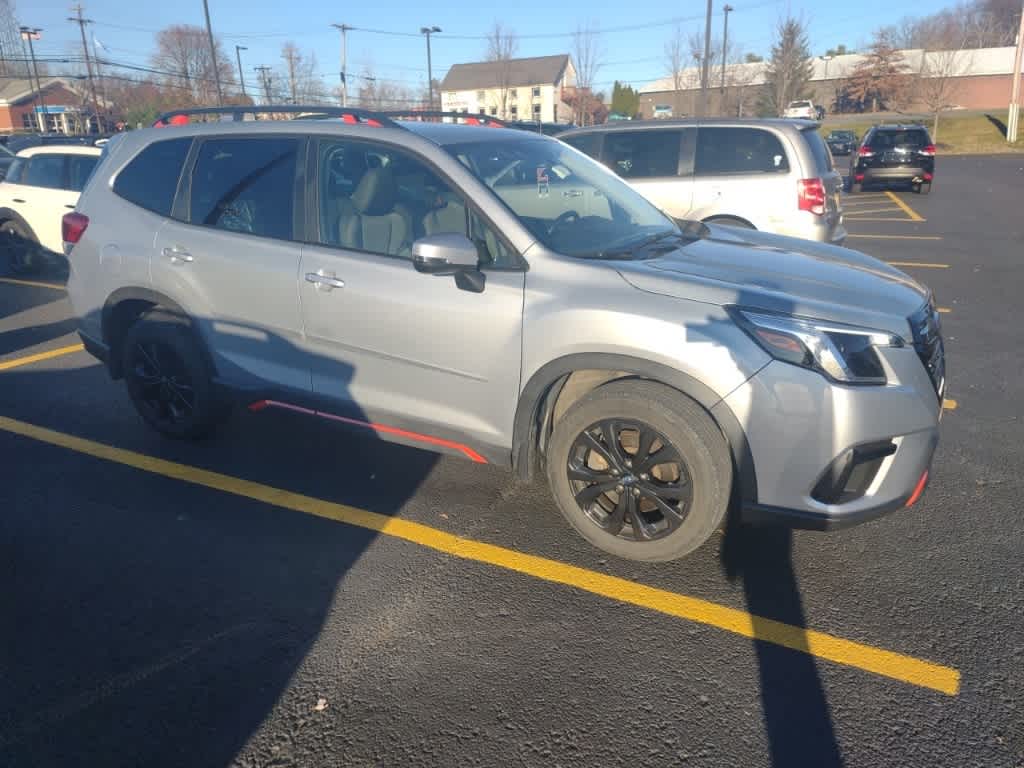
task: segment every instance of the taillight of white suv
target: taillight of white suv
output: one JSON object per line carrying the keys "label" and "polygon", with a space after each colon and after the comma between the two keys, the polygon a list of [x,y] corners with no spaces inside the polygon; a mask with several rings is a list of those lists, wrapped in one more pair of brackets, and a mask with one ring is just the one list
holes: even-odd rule
{"label": "taillight of white suv", "polygon": [[65,244],[72,245],[77,244],[89,225],[89,218],[83,214],[76,212],[71,212],[64,215],[62,219],[62,239]]}

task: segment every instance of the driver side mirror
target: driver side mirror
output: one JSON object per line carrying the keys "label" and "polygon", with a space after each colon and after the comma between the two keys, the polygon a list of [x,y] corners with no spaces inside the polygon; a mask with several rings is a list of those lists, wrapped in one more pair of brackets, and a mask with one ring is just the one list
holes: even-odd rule
{"label": "driver side mirror", "polygon": [[440,275],[454,275],[457,286],[461,289],[479,293],[483,291],[485,282],[485,275],[478,270],[480,259],[477,246],[462,233],[438,233],[420,238],[412,244],[412,260],[414,268],[421,273]]}

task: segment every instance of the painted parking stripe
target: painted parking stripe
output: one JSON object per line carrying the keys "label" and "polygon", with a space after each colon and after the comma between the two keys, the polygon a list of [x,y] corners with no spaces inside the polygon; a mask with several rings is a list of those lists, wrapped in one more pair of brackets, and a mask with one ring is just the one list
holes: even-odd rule
{"label": "painted parking stripe", "polygon": [[943,307],[939,307],[938,310],[939,313],[949,313],[953,312],[951,308]]}
{"label": "painted parking stripe", "polygon": [[66,286],[59,284],[35,281],[0,277],[0,283],[10,284],[14,285],[30,287],[45,288],[60,291],[66,291]]}
{"label": "painted parking stripe", "polygon": [[885,262],[892,266],[903,267],[915,267],[937,269],[948,269],[951,265],[943,263],[915,262],[899,261],[888,261]]}
{"label": "painted parking stripe", "polygon": [[5,371],[42,361],[52,359],[85,350],[81,343],[45,351],[26,356],[4,361],[0,361],[0,371]]}
{"label": "painted parking stripe", "polygon": [[899,235],[865,234],[855,234],[851,233],[847,235],[851,238],[876,239],[913,240],[938,241],[944,239],[940,236]]}
{"label": "painted parking stripe", "polygon": [[920,216],[916,211],[890,190],[885,193],[890,199],[914,221],[924,221],[924,217]]}
{"label": "painted parking stripe", "polygon": [[549,559],[454,535],[422,524],[299,494],[275,487],[111,446],[5,417],[0,417],[0,430],[132,468],[283,508],[371,530],[380,534],[408,541],[458,558],[484,563],[551,583],[559,584],[673,617],[708,625],[748,638],[766,642],[952,696],[959,692],[960,674],[957,669],[820,632],[765,618],[690,596],[656,588]]}
{"label": "painted parking stripe", "polygon": [[911,223],[920,223],[914,220],[906,218],[855,216],[847,214],[844,214],[844,220],[851,223],[866,222],[888,222]]}
{"label": "painted parking stripe", "polygon": [[[886,213],[897,213],[893,209],[889,207],[884,208],[862,209],[857,209],[843,214],[848,217],[857,216],[863,214]],[[845,213],[845,206],[844,211]]]}
{"label": "painted parking stripe", "polygon": [[956,410],[958,407],[958,403],[955,399],[945,398],[943,401],[942,406],[944,410]]}

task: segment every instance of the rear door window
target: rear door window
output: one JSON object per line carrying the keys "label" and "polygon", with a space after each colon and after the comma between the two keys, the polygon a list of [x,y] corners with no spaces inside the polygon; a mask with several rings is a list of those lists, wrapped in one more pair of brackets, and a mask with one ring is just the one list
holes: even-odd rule
{"label": "rear door window", "polygon": [[292,239],[296,168],[299,140],[291,137],[257,138],[239,138],[209,139],[201,145],[192,175],[189,220],[193,224],[278,239]]}
{"label": "rear door window", "polygon": [[817,131],[813,129],[809,129],[801,132],[802,137],[807,144],[814,159],[816,171],[816,175],[822,175],[832,171],[833,167],[831,153],[825,142]]}
{"label": "rear door window", "polygon": [[772,132],[757,128],[735,127],[707,127],[698,130],[695,164],[695,175],[716,175],[782,173],[789,171],[789,162],[784,148],[778,137]]}
{"label": "rear door window", "polygon": [[163,216],[170,216],[182,169],[192,143],[192,138],[178,138],[154,142],[143,149],[117,176],[114,182],[113,191],[123,198],[141,207]]}
{"label": "rear door window", "polygon": [[578,150],[593,158],[598,159],[601,145],[601,133],[593,132],[573,136],[565,137],[563,141]]}
{"label": "rear door window", "polygon": [[81,192],[96,166],[99,159],[99,155],[68,155],[68,188],[72,191]]}
{"label": "rear door window", "polygon": [[675,177],[679,175],[679,161],[683,131],[678,129],[670,130],[634,130],[609,132],[605,137],[603,156],[605,163],[620,176],[629,179],[635,179],[665,177]]}
{"label": "rear door window", "polygon": [[65,163],[65,156],[61,154],[40,154],[29,158],[28,169],[22,183],[28,186],[56,189],[62,189],[64,185]]}
{"label": "rear door window", "polygon": [[8,183],[15,184],[19,184],[23,183],[24,172],[27,166],[27,162],[25,158],[16,158],[9,167],[7,175],[5,179]]}

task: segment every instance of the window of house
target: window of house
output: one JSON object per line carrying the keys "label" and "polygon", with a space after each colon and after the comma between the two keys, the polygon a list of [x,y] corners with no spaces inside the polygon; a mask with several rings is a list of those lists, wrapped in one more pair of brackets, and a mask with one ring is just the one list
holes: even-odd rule
{"label": "window of house", "polygon": [[192,138],[177,138],[154,142],[146,147],[118,173],[113,186],[115,194],[143,208],[164,216],[170,215],[183,166],[192,143]]}
{"label": "window of house", "polygon": [[541,88],[539,87],[533,87],[532,90],[532,96],[535,98],[539,98],[541,95]]}
{"label": "window of house", "polygon": [[492,107],[491,106],[490,111],[491,116],[496,116],[497,114],[497,107]]}
{"label": "window of house", "polygon": [[517,89],[513,88],[508,90],[508,97],[509,101],[513,101],[513,102],[517,100]]}
{"label": "window of house", "polygon": [[682,130],[635,130],[615,132],[609,132],[605,140],[604,158],[607,164],[619,175],[625,178],[639,178],[670,177],[677,176],[682,136]]}
{"label": "window of house", "polygon": [[190,209],[190,223],[243,233],[290,240],[293,235],[294,178],[299,140],[292,138],[276,138],[236,138],[212,139],[202,143],[192,175]]}
{"label": "window of house", "polygon": [[694,172],[699,175],[740,174],[754,174],[788,172],[789,166],[785,150],[775,134],[758,128],[713,128],[698,129]]}
{"label": "window of house", "polygon": [[513,118],[517,118],[518,114],[518,109],[517,105],[512,104],[510,107],[510,116]]}
{"label": "window of house", "polygon": [[541,116],[541,105],[539,104],[532,105],[532,111],[534,121],[539,121]]}
{"label": "window of house", "polygon": [[486,92],[483,90],[478,90],[477,93],[477,98],[478,102],[481,102],[485,100],[486,96]]}

